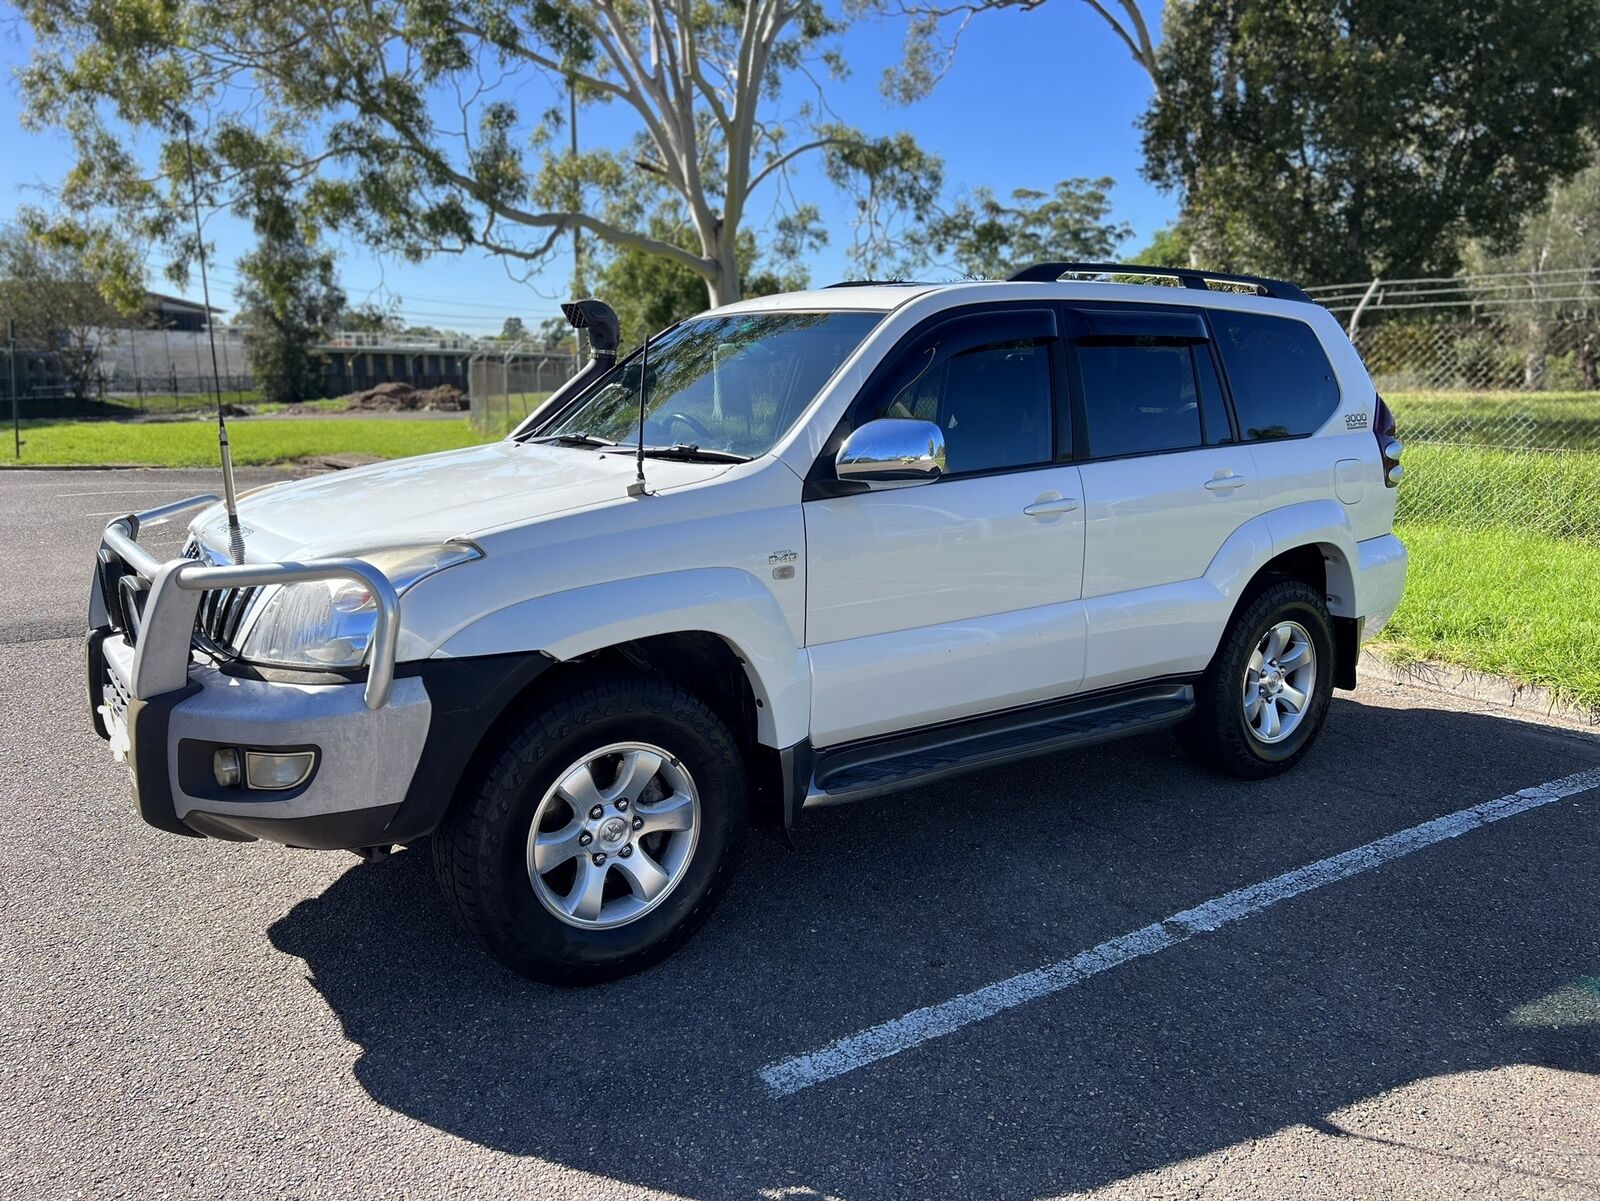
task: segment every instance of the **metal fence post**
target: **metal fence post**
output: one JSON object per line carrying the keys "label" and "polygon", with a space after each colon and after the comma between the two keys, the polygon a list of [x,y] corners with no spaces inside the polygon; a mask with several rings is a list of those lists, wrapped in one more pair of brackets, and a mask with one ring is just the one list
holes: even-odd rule
{"label": "metal fence post", "polygon": [[1354,310],[1350,318],[1346,335],[1353,341],[1357,331],[1362,314],[1376,292],[1381,281],[1379,277],[1374,277],[1363,296]]}
{"label": "metal fence post", "polygon": [[15,320],[11,318],[8,322],[8,369],[11,403],[15,458],[20,460],[20,433],[19,402],[15,363],[16,345]]}

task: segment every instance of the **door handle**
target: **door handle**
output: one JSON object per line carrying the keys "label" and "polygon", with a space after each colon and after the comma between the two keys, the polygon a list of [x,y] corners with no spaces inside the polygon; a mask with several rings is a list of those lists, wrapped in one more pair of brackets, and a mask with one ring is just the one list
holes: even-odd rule
{"label": "door handle", "polygon": [[1054,515],[1074,511],[1078,504],[1076,498],[1058,497],[1057,498],[1040,500],[1026,506],[1023,510],[1024,515],[1035,517]]}
{"label": "door handle", "polygon": [[1229,473],[1225,475],[1219,475],[1206,482],[1203,486],[1208,490],[1215,492],[1228,492],[1243,486],[1248,482],[1246,477]]}

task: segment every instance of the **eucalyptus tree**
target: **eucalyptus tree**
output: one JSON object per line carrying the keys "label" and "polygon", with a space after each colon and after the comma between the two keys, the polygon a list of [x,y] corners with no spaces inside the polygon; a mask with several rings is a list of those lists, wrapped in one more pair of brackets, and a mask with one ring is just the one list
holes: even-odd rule
{"label": "eucalyptus tree", "polygon": [[[71,209],[117,212],[128,232],[163,242],[181,266],[195,249],[182,217],[185,124],[191,122],[202,199],[247,215],[286,186],[302,220],[414,259],[478,247],[530,267],[545,260],[571,231],[676,264],[700,280],[713,304],[740,296],[739,236],[770,189],[769,214],[793,194],[784,177],[801,156],[826,155],[829,177],[858,189],[875,205],[924,203],[937,188],[936,167],[903,138],[868,138],[837,120],[827,104],[830,82],[845,71],[836,41],[849,20],[814,0],[120,0],[19,0],[36,45],[23,77],[29,122],[67,129],[78,153],[60,195]],[[599,104],[625,112],[635,132],[611,149],[577,150],[558,134],[569,119]],[[663,238],[650,231],[660,213],[638,203],[640,177],[657,186],[690,238]]]}

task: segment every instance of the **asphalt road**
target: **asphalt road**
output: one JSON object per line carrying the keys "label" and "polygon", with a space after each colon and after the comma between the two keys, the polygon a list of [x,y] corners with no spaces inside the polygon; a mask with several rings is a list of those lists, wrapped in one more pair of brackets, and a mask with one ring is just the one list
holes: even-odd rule
{"label": "asphalt road", "polygon": [[757,1072],[848,1035],[1081,952],[1237,889],[1492,799],[1600,768],[1600,737],[1426,694],[1376,685],[1339,696],[1316,751],[1290,776],[1250,787],[1203,774],[1163,734],[1033,762],[808,820],[795,851],[752,837],[731,895],[701,936],[659,969],[607,987],[566,993],[514,979],[460,940],[437,901],[425,856],[411,851],[370,867],[346,855],[170,838],[137,822],[122,770],[90,730],[79,678],[82,591],[96,531],[109,515],[214,484],[203,473],[89,472],[0,475],[0,805],[0,1196],[680,1196],[719,1198],[1027,1197],[1081,1193],[1131,1197],[1594,1197],[1600,1188],[1600,786],[1422,848],[788,1096],[774,1095]]}

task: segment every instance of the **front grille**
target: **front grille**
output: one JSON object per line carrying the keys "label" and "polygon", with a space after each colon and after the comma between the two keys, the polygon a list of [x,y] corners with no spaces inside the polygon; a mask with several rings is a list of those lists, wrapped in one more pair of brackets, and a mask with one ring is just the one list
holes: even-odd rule
{"label": "front grille", "polygon": [[116,721],[125,726],[130,697],[129,691],[115,672],[106,667],[104,671],[104,679],[102,683],[102,703]]}
{"label": "front grille", "polygon": [[[259,587],[208,590],[203,593],[196,615],[196,642],[202,650],[230,657],[237,657],[237,637],[252,602],[260,591]],[[184,557],[214,564],[224,562],[206,554],[194,539],[184,546]]]}

